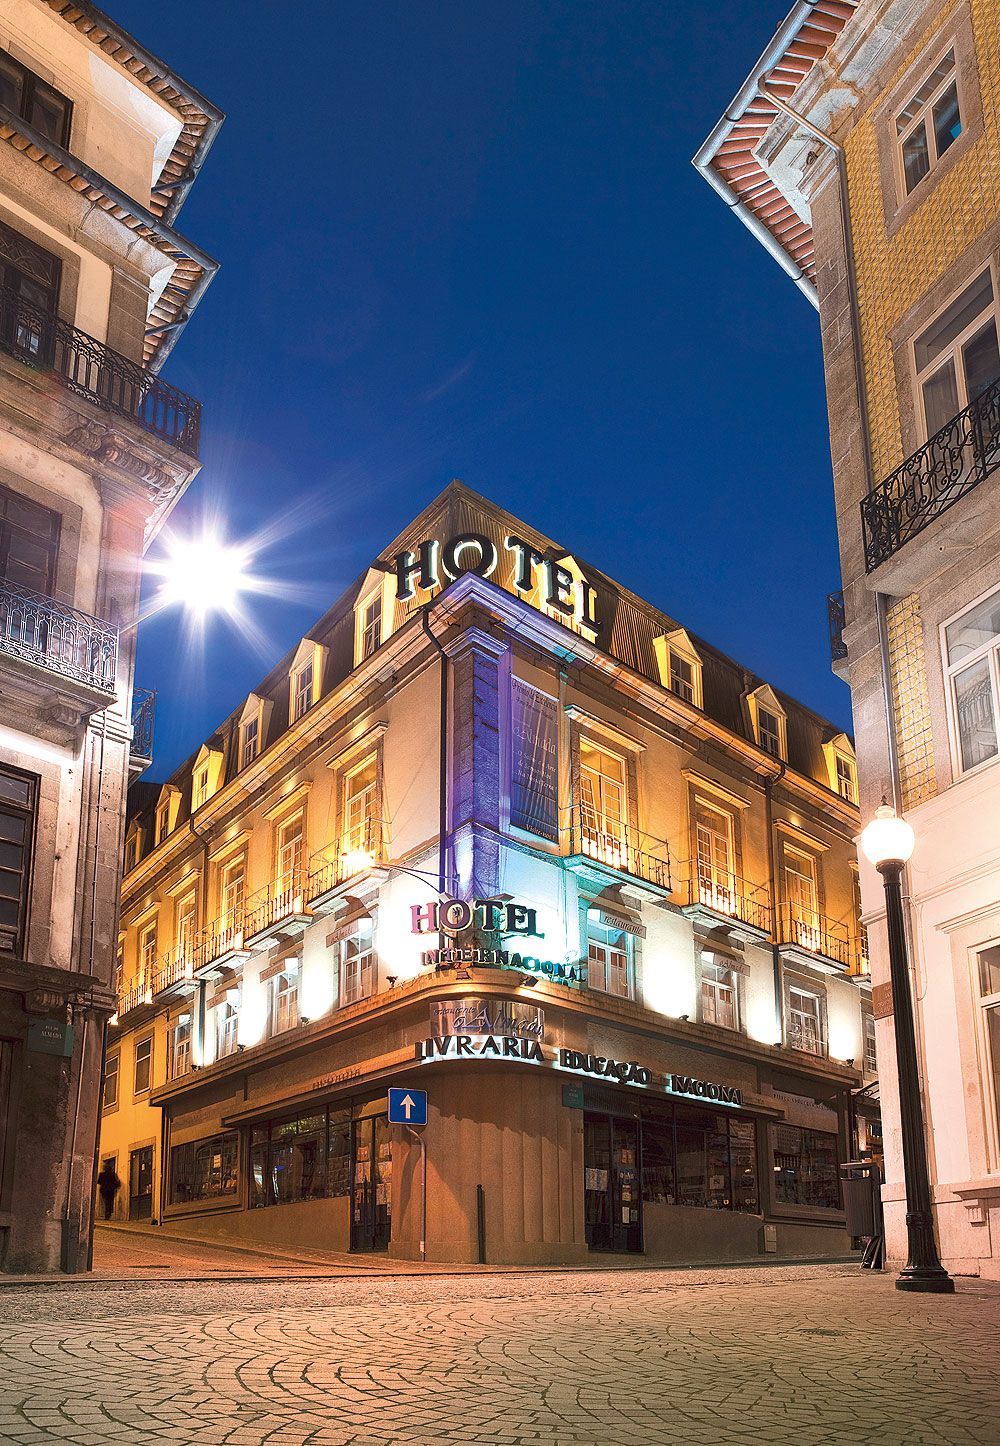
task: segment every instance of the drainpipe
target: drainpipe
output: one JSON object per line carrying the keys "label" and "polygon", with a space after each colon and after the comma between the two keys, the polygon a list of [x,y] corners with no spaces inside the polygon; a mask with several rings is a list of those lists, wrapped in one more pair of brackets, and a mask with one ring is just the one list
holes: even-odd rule
{"label": "drainpipe", "polygon": [[[839,209],[846,278],[854,342],[853,350],[854,376],[867,492],[871,493],[875,487],[873,456],[870,431],[867,386],[863,355],[857,277],[849,203],[847,165],[843,146],[791,107],[768,86],[766,74],[758,82],[758,93],[764,99],[831,150],[835,154],[838,173]],[[885,618],[886,596],[876,592],[875,604],[890,780],[894,804],[897,812],[901,812],[901,797],[895,732],[892,714],[888,648]]]}
{"label": "drainpipe", "polygon": [[777,773],[768,776],[764,782],[769,880],[771,892],[775,938],[771,944],[772,956],[775,1020],[781,1037],[778,1042],[783,1042],[783,996],[780,952],[777,941],[779,898],[779,886],[774,845],[773,802],[773,788],[783,777],[786,771],[786,763],[782,759]]}
{"label": "drainpipe", "polygon": [[[208,928],[208,916],[209,844],[207,837],[199,832],[193,817],[189,817],[189,829],[202,845],[201,891],[201,907],[202,929]],[[204,981],[199,981],[197,992],[197,1016],[201,1057],[200,1064],[204,1064],[205,1046],[205,1001],[206,993]],[[192,1035],[194,1022],[194,1016],[192,1022]]]}
{"label": "drainpipe", "polygon": [[[420,610],[423,630],[441,657],[440,682],[439,780],[439,835],[438,888],[439,898],[445,898],[448,875],[448,696],[449,677],[448,655],[430,626],[429,614],[430,602]],[[439,948],[444,949],[446,945],[444,932],[439,930]]]}

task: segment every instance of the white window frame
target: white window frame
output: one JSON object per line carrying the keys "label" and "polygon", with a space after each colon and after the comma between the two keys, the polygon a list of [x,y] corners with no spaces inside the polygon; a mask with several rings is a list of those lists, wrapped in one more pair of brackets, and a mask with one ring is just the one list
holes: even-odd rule
{"label": "white window frame", "polygon": [[190,1072],[191,1064],[192,1026],[190,1018],[186,1020],[177,1020],[171,1031],[171,1040],[170,1055],[172,1079],[180,1079]]}
{"label": "white window frame", "polygon": [[240,732],[240,770],[247,768],[258,756],[260,749],[260,718],[258,714],[249,718],[242,725]]}
{"label": "white window frame", "polygon": [[[696,666],[691,659],[674,647],[668,647],[668,685],[669,691],[691,705],[696,707],[697,689]],[[686,678],[682,675],[681,669],[687,669],[690,676]],[[677,681],[675,685],[675,672]]]}
{"label": "white window frame", "polygon": [[995,1060],[988,1029],[987,1015],[994,1010],[1000,1011],[1000,993],[983,994],[980,973],[980,956],[991,949],[1000,948],[1000,937],[974,945],[969,951],[972,976],[972,996],[976,1003],[976,1041],[984,1110],[993,1169],[1000,1167],[1000,1061]]}
{"label": "white window frame", "polygon": [[[814,950],[818,949],[820,930],[819,888],[819,871],[817,858],[803,849],[793,847],[786,842],[782,851],[782,874],[783,896],[789,911],[789,919],[796,931],[798,943],[803,947]],[[804,880],[810,885],[808,904],[804,904],[792,896],[789,875]],[[801,930],[814,935],[812,940],[802,938]],[[807,867],[799,867],[803,862]]]}
{"label": "white window frame", "polygon": [[299,1008],[298,1004],[299,980],[297,969],[288,969],[277,974],[269,983],[269,1033],[272,1038],[287,1033],[299,1024]]}
{"label": "white window frame", "polygon": [[[376,832],[379,826],[379,757],[377,752],[368,755],[345,772],[343,780],[343,809],[342,852],[344,857],[369,853],[376,856]],[[374,770],[372,779],[354,794],[351,787],[370,767]]]}
{"label": "white window frame", "polygon": [[[909,344],[915,380],[917,414],[920,419],[922,436],[925,442],[932,435],[927,417],[924,385],[951,360],[955,377],[957,402],[956,416],[970,405],[967,379],[962,355],[964,346],[985,327],[992,316],[1000,342],[1000,309],[998,305],[997,272],[992,262],[980,268],[939,307],[918,330]],[[922,368],[918,366],[916,355],[916,343],[954,303],[988,273],[990,277],[992,300],[953,340]]]}
{"label": "white window frame", "polygon": [[382,642],[383,610],[383,595],[380,587],[365,596],[358,604],[356,610],[356,639],[355,660],[357,665],[363,662],[377,651]]}
{"label": "white window frame", "polygon": [[[582,851],[615,867],[624,867],[628,854],[629,810],[629,766],[626,758],[599,740],[583,736],[579,744],[580,797],[579,811]],[[620,765],[621,777],[617,779],[584,761],[584,749],[593,749]],[[618,802],[617,814],[608,810],[613,797]],[[590,780],[592,798],[587,800],[585,784]]]}
{"label": "white window frame", "polygon": [[235,1053],[237,1049],[239,1014],[238,1008],[226,999],[216,1009],[216,1024],[217,1058],[221,1059]]}
{"label": "white window frame", "polygon": [[837,791],[840,797],[856,806],[858,802],[858,791],[856,766],[853,760],[838,750],[834,750],[834,774],[837,785]]}
{"label": "white window frame", "polygon": [[274,871],[273,876],[276,887],[284,893],[293,889],[301,874],[305,853],[306,836],[304,809],[299,811],[276,823],[274,833]]}
{"label": "white window frame", "polygon": [[[823,996],[808,988],[790,980],[787,985],[788,1013],[788,1043],[790,1048],[817,1057],[824,1057],[826,1053],[826,1043],[824,1027],[824,1005]],[[813,1049],[806,1044],[794,1042],[794,1021],[798,1017],[804,1020],[811,1018],[815,1023],[817,1048]],[[813,1001],[815,1005],[815,1011],[812,1015],[793,1005],[792,1000],[793,995]]]}
{"label": "white window frame", "polygon": [[[710,908],[728,914],[734,913],[736,908],[735,844],[735,819],[725,808],[697,795],[694,802],[695,866],[699,902]],[[715,854],[714,843],[721,838],[725,846],[725,868],[720,870]],[[699,818],[702,813],[715,815],[722,821],[724,832]],[[709,845],[709,857],[703,858],[702,841]]]}
{"label": "white window frame", "polygon": [[[121,1074],[120,1051],[115,1051],[107,1055],[102,1090],[102,1110],[110,1111],[118,1107],[120,1095]],[[114,1084],[113,1098],[108,1099],[108,1085],[112,1080]]]}
{"label": "white window frame", "polygon": [[865,1074],[877,1075],[876,1026],[874,1015],[866,1012],[863,1016],[863,1038],[862,1042],[863,1068]]}
{"label": "white window frame", "polygon": [[175,931],[176,953],[178,958],[193,962],[197,933],[197,893],[191,892],[181,899],[177,906]]}
{"label": "white window frame", "polygon": [[[588,961],[587,983],[590,988],[614,998],[635,999],[634,941],[632,934],[590,918],[588,912],[587,927]],[[616,978],[624,981],[624,990],[612,987]],[[597,967],[601,971],[598,978]]]}
{"label": "white window frame", "polygon": [[[756,712],[757,737],[758,745],[766,752],[779,759],[783,757],[781,716],[769,707],[758,704]],[[765,730],[763,723],[763,715],[774,720],[775,726],[774,731]],[[765,739],[773,738],[775,745],[773,749]]]}
{"label": "white window frame", "polygon": [[[723,955],[713,954],[710,958],[702,957],[700,964],[699,1010],[701,1022],[736,1032],[742,1029],[740,987],[741,975],[733,963]],[[731,995],[732,1024],[719,1016],[724,1007],[723,996],[726,991]],[[718,974],[728,974],[728,980],[720,979]],[[710,1008],[706,1009],[706,1004],[710,998],[711,1002]]]}
{"label": "white window frame", "polygon": [[[340,939],[340,1001],[342,1005],[349,1005],[374,997],[377,990],[377,959],[374,943],[374,921],[363,920]],[[367,947],[362,947],[361,940],[366,934],[368,938]]]}
{"label": "white window frame", "polygon": [[192,783],[192,811],[196,811],[208,801],[209,779],[209,766],[206,762],[194,771]]}
{"label": "white window frame", "polygon": [[219,876],[219,920],[221,929],[226,933],[242,926],[242,920],[246,899],[246,857],[242,853],[221,864]]}
{"label": "white window frame", "polygon": [[[936,59],[924,67],[923,80],[909,89],[907,102],[896,110],[892,120],[892,133],[895,145],[896,165],[900,197],[904,200],[915,194],[934,172],[968,128],[965,103],[955,44],[953,40],[948,47],[938,54]],[[933,120],[933,108],[953,84],[956,89],[961,130],[944,152],[938,153],[936,135]],[[927,144],[928,170],[911,188],[907,188],[904,148],[905,143],[921,124],[924,125]],[[897,129],[899,115],[911,105],[935,70],[947,60],[950,52],[952,60],[951,68],[906,124],[902,132]]]}
{"label": "white window frame", "polygon": [[158,933],[157,920],[153,919],[140,927],[137,938],[137,952],[139,981],[142,988],[150,988],[155,974],[158,954]]}
{"label": "white window frame", "polygon": [[138,860],[138,833],[134,832],[128,840],[126,845],[124,871],[128,872],[135,868]]}
{"label": "white window frame", "polygon": [[[154,1038],[153,1033],[149,1033],[135,1040],[133,1048],[133,1097],[137,1098],[148,1094],[152,1088],[153,1078]],[[148,1062],[148,1083],[140,1089],[137,1084],[137,1072],[139,1047],[146,1044],[150,1045],[148,1053],[145,1057]]]}
{"label": "white window frame", "polygon": [[[993,586],[943,622],[940,627],[940,644],[952,760],[956,778],[969,776],[997,764],[1000,759],[1000,634],[996,634],[979,648],[954,664],[948,662],[947,629],[995,595],[1000,595],[1000,587]],[[965,769],[963,763],[954,684],[957,676],[986,658],[991,688],[991,697],[998,748],[994,755]]]}
{"label": "white window frame", "polygon": [[155,842],[157,846],[164,842],[169,835],[169,802],[165,801],[157,807],[155,825]]}
{"label": "white window frame", "polygon": [[[291,723],[299,721],[312,706],[315,700],[315,658],[309,658],[293,671],[291,682]],[[303,687],[303,680],[308,677],[307,687]]]}

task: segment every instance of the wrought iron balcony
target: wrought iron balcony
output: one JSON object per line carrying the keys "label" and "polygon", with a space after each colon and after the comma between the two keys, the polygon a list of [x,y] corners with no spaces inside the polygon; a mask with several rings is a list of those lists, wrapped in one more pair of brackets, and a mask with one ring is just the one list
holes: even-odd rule
{"label": "wrought iron balcony", "polygon": [[843,636],[845,621],[844,595],[842,589],[827,594],[827,608],[831,663],[844,662],[848,657],[848,651]]}
{"label": "wrought iron balcony", "polygon": [[305,898],[311,910],[323,912],[323,904],[349,882],[386,863],[383,825],[380,820],[370,819],[353,835],[311,856],[305,891]]}
{"label": "wrought iron balcony", "polygon": [[1000,464],[1000,381],[996,381],[966,407],[863,499],[861,506],[866,571],[870,573],[991,474]]}
{"label": "wrought iron balcony", "polygon": [[108,623],[12,582],[0,580],[0,652],[33,664],[111,697],[115,694],[118,644],[118,630]]}
{"label": "wrought iron balcony", "polygon": [[765,887],[753,884],[734,874],[711,873],[699,868],[696,862],[687,885],[688,904],[684,911],[688,916],[699,915],[706,916],[708,921],[738,926],[742,925],[762,937],[771,937],[772,913],[768,891]]}
{"label": "wrought iron balcony", "polygon": [[131,716],[132,730],[132,738],[130,748],[130,770],[134,777],[149,767],[152,762],[156,691],[136,687],[133,691]]}
{"label": "wrought iron balcony", "polygon": [[138,1007],[152,1003],[153,994],[151,986],[143,981],[139,981],[117,995],[117,1011],[120,1018]]}
{"label": "wrought iron balcony", "polygon": [[43,309],[35,306],[11,288],[0,286],[0,350],[38,369],[56,375],[66,386],[104,410],[123,417],[192,457],[199,456],[201,403],[157,377],[153,372]]}
{"label": "wrought iron balcony", "polygon": [[210,922],[199,934],[192,951],[195,977],[213,977],[219,974],[224,966],[234,964],[246,958],[249,952],[244,943],[245,927],[245,912],[241,907]]}
{"label": "wrought iron balcony", "polygon": [[312,919],[306,903],[309,884],[304,868],[298,867],[281,876],[253,895],[247,902],[244,933],[245,942],[252,947],[259,947],[278,934],[301,932]]}
{"label": "wrought iron balcony", "polygon": [[867,930],[864,926],[859,924],[853,942],[853,955],[851,973],[855,978],[869,978],[870,972],[869,947]]}
{"label": "wrought iron balcony", "polygon": [[838,972],[850,972],[853,962],[851,941],[848,927],[803,906],[785,902],[778,909],[777,943],[783,948],[805,960]]}
{"label": "wrought iron balcony", "polygon": [[202,949],[200,942],[191,941],[176,947],[166,955],[162,966],[154,975],[152,981],[152,992],[154,996],[192,984],[195,976],[195,967],[200,960]]}
{"label": "wrought iron balcony", "polygon": [[666,842],[650,837],[623,823],[602,817],[588,807],[573,809],[569,856],[595,862],[609,869],[627,874],[666,892],[672,890],[669,849]]}

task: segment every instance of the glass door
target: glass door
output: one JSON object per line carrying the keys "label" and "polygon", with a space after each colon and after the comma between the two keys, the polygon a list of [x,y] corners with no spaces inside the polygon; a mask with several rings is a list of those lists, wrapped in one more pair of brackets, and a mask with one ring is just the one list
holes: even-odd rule
{"label": "glass door", "polygon": [[639,1154],[640,1142],[638,1121],[600,1116],[585,1116],[584,1167],[586,1240],[591,1249],[635,1254],[642,1251],[641,1179]]}
{"label": "glass door", "polygon": [[696,814],[696,834],[699,901],[707,907],[728,915],[734,912],[734,883],[732,865],[731,820],[720,811],[698,802]]}
{"label": "glass door", "polygon": [[580,780],[582,852],[618,868],[627,865],[627,813],[625,761],[599,748],[585,739],[580,740]]}
{"label": "glass door", "polygon": [[352,1199],[351,1250],[366,1252],[387,1250],[391,1231],[391,1190],[392,1172],[391,1139],[387,1116],[381,1115],[354,1121],[352,1132]]}

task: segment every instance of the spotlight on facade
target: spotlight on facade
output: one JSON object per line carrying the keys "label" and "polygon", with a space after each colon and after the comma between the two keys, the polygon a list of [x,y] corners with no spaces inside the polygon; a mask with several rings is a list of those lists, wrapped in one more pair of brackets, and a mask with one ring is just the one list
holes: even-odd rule
{"label": "spotlight on facade", "polygon": [[351,850],[344,854],[343,861],[347,877],[351,877],[365,872],[373,866],[375,860],[371,852],[363,850]]}
{"label": "spotlight on facade", "polygon": [[146,565],[149,571],[162,579],[157,605],[180,604],[200,618],[213,611],[232,612],[247,582],[246,573],[248,559],[243,549],[225,544],[215,532],[205,531],[201,536],[187,537],[174,536],[166,540],[164,560]]}

